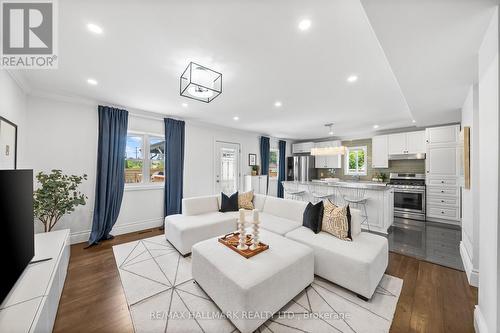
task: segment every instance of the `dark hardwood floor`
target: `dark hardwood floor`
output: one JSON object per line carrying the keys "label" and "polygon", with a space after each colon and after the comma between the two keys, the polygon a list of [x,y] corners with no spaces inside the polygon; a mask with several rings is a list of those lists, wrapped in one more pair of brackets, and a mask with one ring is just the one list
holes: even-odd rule
{"label": "dark hardwood floor", "polygon": [[[85,243],[72,245],[69,268],[54,327],[54,332],[134,332],[126,301],[113,255],[112,246],[143,238],[155,236],[164,233],[156,228],[136,233],[122,235],[89,249],[84,249]],[[402,278],[404,282],[391,330],[395,333],[404,332],[427,332],[431,333],[448,332],[458,333],[463,332],[473,332],[473,314],[474,304],[477,304],[477,289],[468,285],[465,273],[395,253],[390,253],[387,274]]]}

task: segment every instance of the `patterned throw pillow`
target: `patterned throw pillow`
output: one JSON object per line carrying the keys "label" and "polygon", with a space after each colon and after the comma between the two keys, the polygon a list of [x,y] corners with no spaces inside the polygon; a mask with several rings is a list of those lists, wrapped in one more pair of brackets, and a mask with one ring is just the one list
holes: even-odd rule
{"label": "patterned throw pillow", "polygon": [[342,240],[352,241],[350,226],[350,213],[349,206],[338,207],[329,200],[324,201],[324,207],[322,225],[322,231],[329,233],[338,238]]}
{"label": "patterned throw pillow", "polygon": [[240,209],[243,208],[243,209],[252,210],[254,209],[253,200],[253,195],[254,197],[253,191],[249,191],[249,192],[240,193],[238,197],[238,204]]}

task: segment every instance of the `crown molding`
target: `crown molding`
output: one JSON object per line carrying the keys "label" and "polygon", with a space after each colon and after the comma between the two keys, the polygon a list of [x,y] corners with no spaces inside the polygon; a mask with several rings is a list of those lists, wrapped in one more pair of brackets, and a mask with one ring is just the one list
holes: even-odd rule
{"label": "crown molding", "polygon": [[5,69],[5,70],[18,86],[23,92],[25,95],[29,95],[32,91],[32,88],[24,76],[17,70],[9,69]]}

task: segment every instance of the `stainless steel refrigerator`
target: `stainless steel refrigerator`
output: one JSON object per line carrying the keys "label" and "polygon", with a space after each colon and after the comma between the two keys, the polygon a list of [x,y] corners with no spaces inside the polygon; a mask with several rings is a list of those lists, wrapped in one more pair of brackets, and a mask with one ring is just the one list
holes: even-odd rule
{"label": "stainless steel refrigerator", "polygon": [[316,173],[314,156],[304,155],[298,155],[296,156],[288,157],[287,166],[287,180],[292,181],[310,181],[316,178]]}

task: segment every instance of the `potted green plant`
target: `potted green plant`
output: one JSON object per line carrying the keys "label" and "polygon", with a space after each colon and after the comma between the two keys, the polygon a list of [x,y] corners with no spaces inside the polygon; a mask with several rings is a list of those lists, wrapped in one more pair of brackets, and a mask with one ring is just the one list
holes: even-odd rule
{"label": "potted green plant", "polygon": [[52,170],[49,174],[40,172],[35,176],[40,186],[34,191],[34,215],[44,226],[44,232],[50,232],[63,215],[73,212],[77,206],[86,204],[87,197],[78,190],[80,184],[87,179],[87,175],[80,176],[63,174],[61,170]]}
{"label": "potted green plant", "polygon": [[254,176],[258,175],[259,168],[258,165],[253,165],[252,168],[252,175]]}
{"label": "potted green plant", "polygon": [[379,178],[379,180],[380,178],[382,182],[386,182],[387,176],[388,175],[384,173],[380,173]]}

